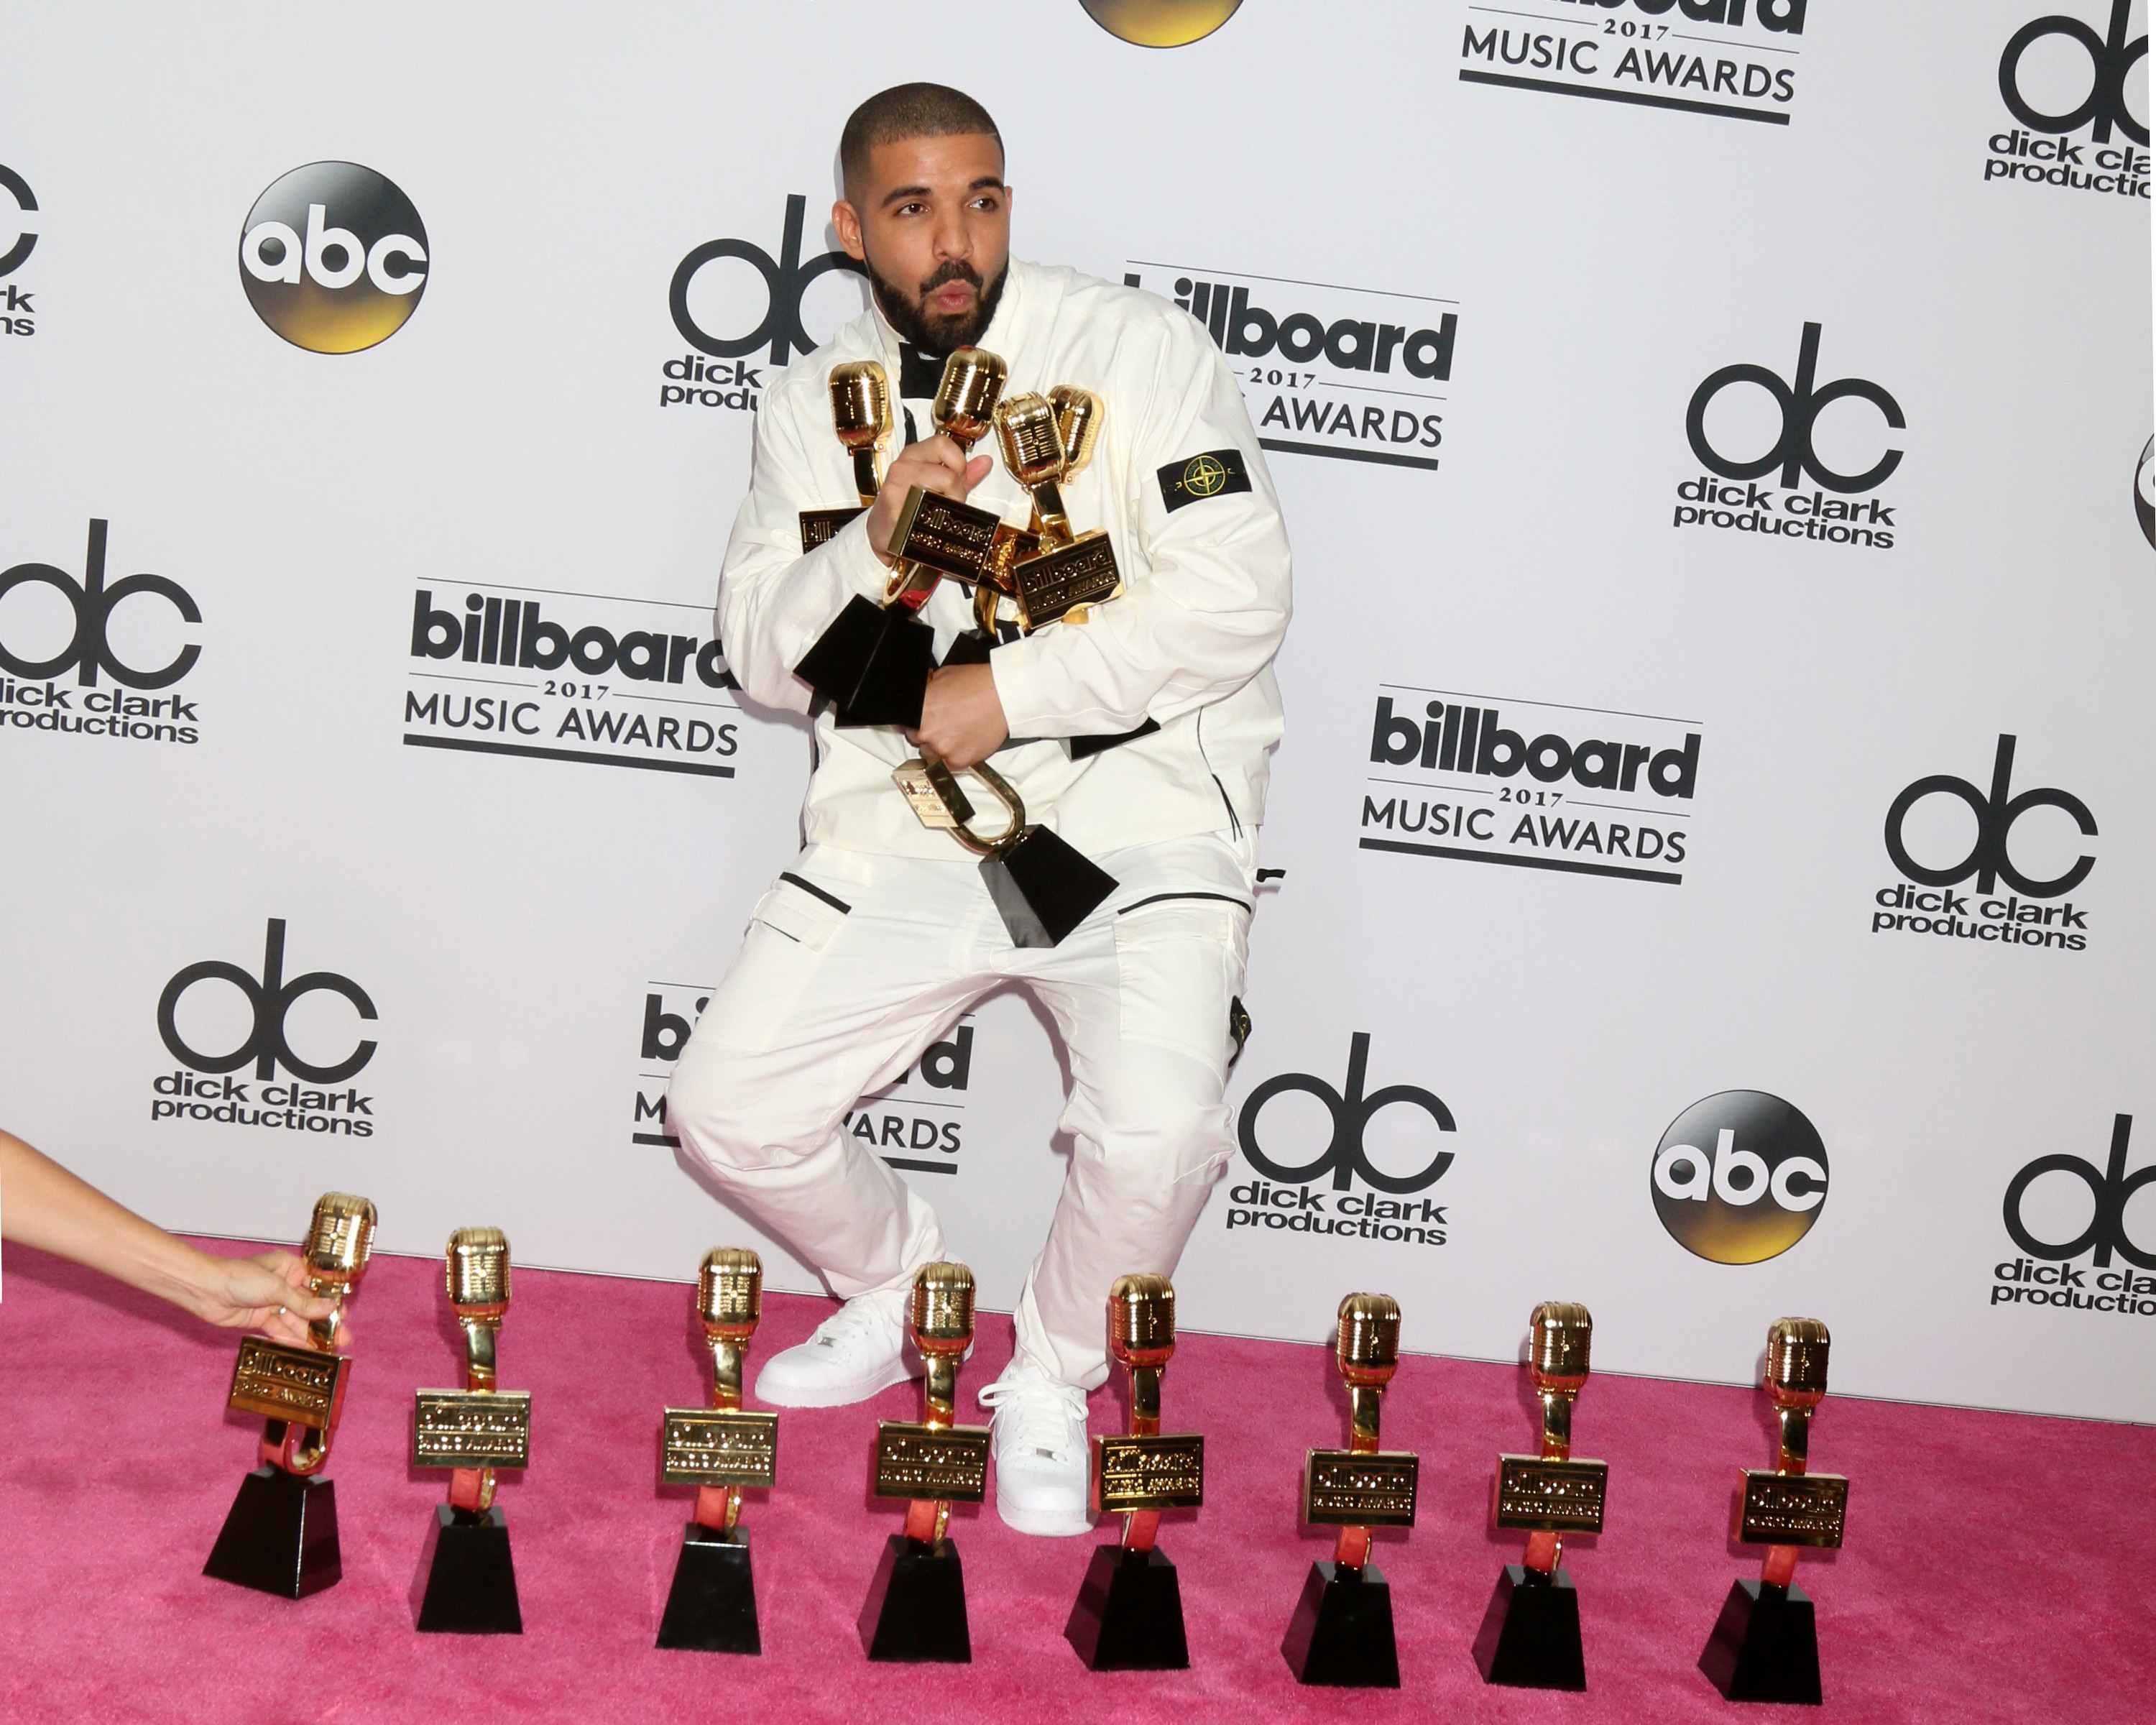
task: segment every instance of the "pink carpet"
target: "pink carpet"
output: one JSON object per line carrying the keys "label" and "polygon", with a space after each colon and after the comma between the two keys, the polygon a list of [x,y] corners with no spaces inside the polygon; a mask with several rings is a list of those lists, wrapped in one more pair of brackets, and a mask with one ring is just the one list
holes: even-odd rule
{"label": "pink carpet", "polygon": [[[412,1630],[411,1583],[443,1477],[408,1468],[413,1389],[450,1384],[459,1357],[434,1262],[378,1257],[355,1305],[356,1375],[331,1471],[338,1485],[344,1581],[296,1605],[203,1579],[200,1568],[252,1452],[258,1425],[222,1411],[236,1341],[55,1260],[10,1247],[0,1323],[0,1707],[8,1720],[576,1721],[957,1719],[1668,1721],[1821,1713],[1727,1706],[1693,1667],[1730,1580],[1758,1565],[1726,1540],[1732,1476],[1772,1453],[1761,1397],[1740,1391],[1598,1376],[1578,1408],[1580,1450],[1612,1464],[1609,1527],[1568,1553],[1581,1593],[1590,1691],[1573,1697],[1485,1689],[1468,1651],[1499,1568],[1521,1546],[1486,1529],[1494,1454],[1527,1447],[1533,1427],[1517,1371],[1412,1358],[1384,1402],[1387,1440],[1423,1455],[1421,1524],[1381,1543],[1394,1595],[1404,1687],[1397,1693],[1299,1689],[1277,1649],[1307,1565],[1327,1544],[1296,1525],[1301,1450],[1342,1442],[1342,1401],[1321,1349],[1188,1336],[1166,1381],[1169,1425],[1208,1435],[1209,1504],[1167,1526],[1162,1543],[1179,1567],[1194,1666],[1186,1673],[1090,1675],[1060,1637],[1094,1540],[1047,1541],[1009,1534],[989,1509],[957,1512],[977,1661],[969,1668],[870,1666],[854,1628],[882,1542],[901,1512],[865,1493],[875,1420],[918,1417],[910,1389],[859,1408],[783,1415],[779,1487],[750,1502],[765,1655],[756,1660],[652,1649],[690,1494],[655,1484],[658,1409],[702,1400],[706,1378],[681,1286],[521,1271],[501,1351],[503,1386],[534,1393],[532,1468],[504,1485],[526,1628],[522,1638],[420,1637]],[[1815,1465],[1852,1476],[1848,1549],[1799,1570],[1818,1606],[1827,1718],[2123,1722],[2156,1717],[2156,1628],[2147,1578],[2156,1438],[2150,1430],[1830,1399],[1814,1430]],[[797,1342],[830,1309],[824,1301],[770,1298],[758,1351]],[[961,1392],[988,1382],[1009,1353],[1009,1320],[987,1318]],[[1120,1425],[1119,1392],[1094,1399],[1096,1429]]]}

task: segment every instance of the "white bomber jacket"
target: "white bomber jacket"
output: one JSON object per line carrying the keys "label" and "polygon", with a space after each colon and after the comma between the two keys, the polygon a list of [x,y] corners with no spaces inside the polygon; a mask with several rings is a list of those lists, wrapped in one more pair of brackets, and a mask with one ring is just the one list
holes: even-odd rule
{"label": "white bomber jacket", "polygon": [[[1102,400],[1102,427],[1091,465],[1062,491],[1074,531],[1104,528],[1113,542],[1127,591],[1081,624],[1055,623],[993,650],[989,665],[1013,739],[993,760],[1024,798],[1027,814],[1088,855],[1262,821],[1270,751],[1284,722],[1271,664],[1290,617],[1290,555],[1276,498],[1235,375],[1200,325],[1168,301],[1072,270],[1014,261],[994,317],[978,345],[1006,361],[1009,395],[1072,384]],[[805,557],[800,548],[798,511],[855,503],[851,463],[834,433],[826,379],[835,364],[875,358],[887,370],[897,416],[898,339],[874,309],[774,380],[757,415],[752,483],[735,522],[721,578],[716,624],[728,663],[752,701],[806,713],[814,696],[792,671],[853,594],[882,601],[888,572],[868,545],[864,516]],[[890,775],[916,752],[896,729],[838,727],[828,709],[816,721],[817,760],[803,813],[808,843],[947,860],[964,857],[948,834],[923,829]],[[1002,465],[992,437],[975,449],[996,462],[970,501],[1023,527],[1032,500]],[[923,608],[941,655],[972,619],[970,594],[947,580]],[[1060,738],[1128,732],[1151,718],[1159,731],[1074,762]],[[993,798],[978,797],[983,832],[1002,827]]]}

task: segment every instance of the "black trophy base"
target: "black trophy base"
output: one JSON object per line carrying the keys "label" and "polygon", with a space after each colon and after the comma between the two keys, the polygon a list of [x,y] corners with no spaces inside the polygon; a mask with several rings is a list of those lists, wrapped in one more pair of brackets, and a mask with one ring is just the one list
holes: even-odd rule
{"label": "black trophy base", "polygon": [[904,606],[879,606],[856,594],[795,668],[795,674],[839,708],[837,721],[842,726],[893,726],[909,728],[919,726],[928,675],[935,667],[932,629]]}
{"label": "black trophy base", "polygon": [[1741,1579],[1733,1583],[1712,1635],[1698,1661],[1699,1667],[1727,1700],[1820,1705],[1822,1700],[1814,1604],[1799,1587],[1773,1588],[1756,1579]]}
{"label": "black trophy base", "polygon": [[336,1584],[341,1573],[333,1481],[319,1477],[295,1476],[266,1463],[245,1476],[203,1571],[207,1577],[296,1600]]}
{"label": "black trophy base", "polygon": [[1500,1577],[1472,1650],[1486,1684],[1578,1692],[1587,1688],[1577,1595],[1571,1576],[1561,1567],[1548,1579],[1519,1564],[1507,1564]]}
{"label": "black trophy base", "polygon": [[686,1526],[674,1577],[654,1645],[659,1648],[756,1656],[762,1652],[747,1530],[716,1531],[692,1522]]}
{"label": "black trophy base", "polygon": [[979,869],[1014,947],[1043,949],[1056,946],[1116,889],[1116,880],[1045,827],[1032,826],[1013,845],[983,859]]}
{"label": "black trophy base", "polygon": [[1312,1563],[1281,1651],[1300,1683],[1311,1686],[1399,1688],[1400,1679],[1389,1584],[1373,1563],[1347,1569],[1329,1560]]}
{"label": "black trophy base", "polygon": [[475,1514],[438,1505],[425,1563],[427,1579],[416,1625],[421,1633],[521,1634],[522,1624],[506,1517],[499,1506]]}
{"label": "black trophy base", "polygon": [[947,1538],[932,1546],[897,1533],[889,1537],[858,1625],[867,1658],[876,1661],[971,1663],[971,1649],[962,1563],[955,1543]]}
{"label": "black trophy base", "polygon": [[945,668],[971,665],[988,665],[994,647],[998,644],[996,639],[979,629],[963,631],[954,638],[941,664]]}
{"label": "black trophy base", "polygon": [[1096,1548],[1064,1634],[1083,1662],[1091,1671],[1188,1669],[1189,1661],[1178,1575],[1173,1563],[1158,1548],[1142,1553],[1107,1543]]}

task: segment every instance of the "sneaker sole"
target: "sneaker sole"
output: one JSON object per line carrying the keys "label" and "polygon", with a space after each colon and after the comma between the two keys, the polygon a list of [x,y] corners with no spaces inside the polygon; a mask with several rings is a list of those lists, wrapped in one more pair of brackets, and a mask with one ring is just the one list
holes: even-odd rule
{"label": "sneaker sole", "polygon": [[1006,1505],[999,1497],[996,1507],[1001,1521],[1014,1531],[1029,1535],[1055,1538],[1076,1537],[1092,1532],[1093,1524],[1086,1512],[1022,1507]]}
{"label": "sneaker sole", "polygon": [[820,1385],[775,1386],[769,1382],[767,1373],[759,1376],[752,1391],[757,1399],[773,1406],[794,1409],[834,1407],[854,1404],[871,1399],[885,1389],[908,1381],[912,1374],[901,1360],[876,1376]]}

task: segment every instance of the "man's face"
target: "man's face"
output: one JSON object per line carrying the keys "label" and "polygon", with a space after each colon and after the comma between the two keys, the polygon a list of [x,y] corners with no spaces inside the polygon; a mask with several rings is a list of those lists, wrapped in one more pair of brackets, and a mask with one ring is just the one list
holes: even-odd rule
{"label": "man's face", "polygon": [[866,264],[879,304],[902,338],[938,354],[977,341],[988,326],[1003,287],[1009,257],[1009,188],[1004,184],[1001,146],[991,134],[911,138],[872,147],[863,185],[849,187],[850,198],[834,205],[833,220],[846,252]]}

